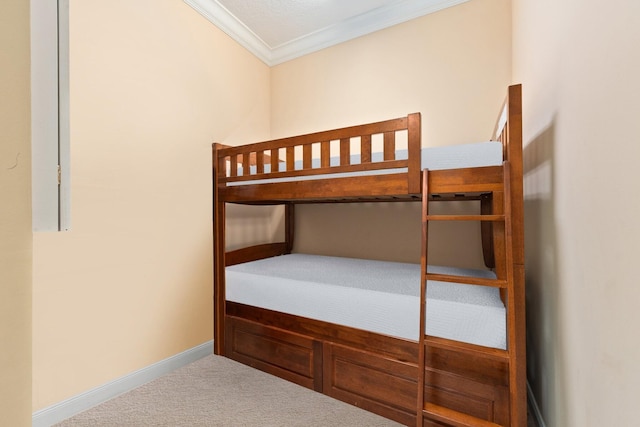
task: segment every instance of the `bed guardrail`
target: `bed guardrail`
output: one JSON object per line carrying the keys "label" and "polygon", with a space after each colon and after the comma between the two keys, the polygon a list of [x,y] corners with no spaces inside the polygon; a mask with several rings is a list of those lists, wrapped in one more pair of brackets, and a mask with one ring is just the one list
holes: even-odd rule
{"label": "bed guardrail", "polygon": [[[217,155],[217,171],[218,185],[279,179],[306,176],[327,175],[356,172],[380,172],[390,169],[406,169],[409,182],[409,193],[420,193],[420,183],[421,117],[419,113],[413,113],[405,117],[374,123],[239,146],[233,147],[218,144]],[[398,140],[406,137],[397,138],[399,133],[406,133],[407,154],[406,158],[400,159],[396,158]],[[374,139],[382,139],[382,158],[378,159],[373,154]],[[351,155],[353,143],[359,150],[359,155]]]}

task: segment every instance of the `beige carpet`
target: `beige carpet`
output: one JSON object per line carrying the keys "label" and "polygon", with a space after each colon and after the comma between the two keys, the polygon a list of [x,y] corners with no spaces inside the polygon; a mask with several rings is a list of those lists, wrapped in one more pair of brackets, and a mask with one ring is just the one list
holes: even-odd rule
{"label": "beige carpet", "polygon": [[335,426],[374,427],[399,426],[399,424],[363,410],[230,360],[212,355],[204,358],[136,389],[106,402],[56,425],[57,427],[94,426],[124,427],[139,426],[294,426],[315,427]]}

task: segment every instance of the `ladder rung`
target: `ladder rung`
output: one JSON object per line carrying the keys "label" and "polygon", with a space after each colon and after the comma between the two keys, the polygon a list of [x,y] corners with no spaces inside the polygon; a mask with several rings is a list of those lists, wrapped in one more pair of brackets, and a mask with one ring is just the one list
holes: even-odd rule
{"label": "ladder rung", "polygon": [[491,221],[495,222],[500,221],[505,221],[505,215],[492,215],[486,214],[488,215],[427,215],[425,220],[432,221]]}
{"label": "ladder rung", "polygon": [[503,279],[491,279],[474,277],[454,275],[427,273],[426,276],[427,280],[431,280],[445,282],[468,284],[477,285],[500,288],[507,288],[507,281]]}
{"label": "ladder rung", "polygon": [[485,420],[444,407],[427,402],[424,406],[423,414],[428,418],[436,421],[445,423],[452,426],[459,427],[500,427],[500,425],[489,421]]}

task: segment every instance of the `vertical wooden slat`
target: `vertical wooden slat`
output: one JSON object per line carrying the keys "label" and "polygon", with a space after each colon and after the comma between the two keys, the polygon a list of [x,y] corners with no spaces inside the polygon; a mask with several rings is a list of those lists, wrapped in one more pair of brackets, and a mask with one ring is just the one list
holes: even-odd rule
{"label": "vertical wooden slat", "polygon": [[237,155],[232,155],[229,157],[230,161],[230,176],[235,177],[238,175],[238,162]]}
{"label": "vertical wooden slat", "polygon": [[279,149],[276,148],[271,150],[270,165],[271,163],[271,173],[277,173],[279,170]]}
{"label": "vertical wooden slat", "polygon": [[260,174],[264,173],[264,151],[260,151],[256,152],[256,174]]}
{"label": "vertical wooden slat", "polygon": [[250,153],[246,153],[242,155],[241,154],[242,162],[242,172],[243,176],[244,176],[250,175],[251,158],[251,154]]}
{"label": "vertical wooden slat", "polygon": [[328,141],[322,141],[321,144],[321,167],[325,168],[330,166],[330,155],[331,157],[330,148],[330,142]]}
{"label": "vertical wooden slat", "polygon": [[[227,157],[218,157],[218,161],[217,164],[218,166],[217,177],[222,178],[226,177],[227,175],[227,161],[230,159]],[[216,149],[215,156],[218,156],[217,150]],[[214,158],[214,164],[213,162],[214,168],[216,164]]]}
{"label": "vertical wooden slat", "polygon": [[372,148],[371,139],[371,135],[364,135],[362,136],[361,137],[361,163],[370,163],[372,159],[371,160]]}
{"label": "vertical wooden slat", "polygon": [[290,146],[286,147],[286,170],[289,171],[293,171],[295,168],[295,147],[293,146]]}
{"label": "vertical wooden slat", "polygon": [[384,132],[384,160],[395,160],[395,132]]}
{"label": "vertical wooden slat", "polygon": [[311,169],[312,167],[312,145],[310,144],[306,144],[304,145],[303,146],[303,169]]}
{"label": "vertical wooden slat", "polygon": [[350,139],[348,138],[342,138],[340,141],[340,165],[342,166],[351,164],[350,163]]}

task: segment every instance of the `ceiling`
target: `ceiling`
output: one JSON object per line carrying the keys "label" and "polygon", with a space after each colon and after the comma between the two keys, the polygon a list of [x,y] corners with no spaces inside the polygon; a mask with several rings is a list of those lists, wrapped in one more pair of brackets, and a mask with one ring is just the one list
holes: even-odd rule
{"label": "ceiling", "polygon": [[267,64],[272,66],[324,48],[464,2],[469,0],[213,0],[183,0],[189,5]]}

